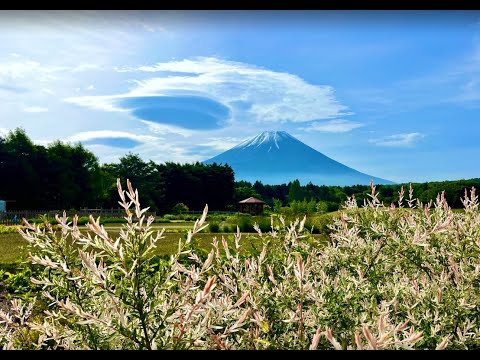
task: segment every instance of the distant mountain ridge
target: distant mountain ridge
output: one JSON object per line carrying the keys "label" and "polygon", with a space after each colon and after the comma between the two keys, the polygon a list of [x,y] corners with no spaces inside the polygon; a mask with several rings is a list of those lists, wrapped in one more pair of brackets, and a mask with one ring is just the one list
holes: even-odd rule
{"label": "distant mountain ridge", "polygon": [[300,141],[284,131],[265,131],[251,139],[247,140],[220,154],[203,162],[204,164],[221,163],[230,165],[235,172],[236,181],[243,180],[254,182],[258,180],[265,184],[276,184],[287,183],[297,178],[304,185],[310,182],[317,185],[337,185],[341,186],[361,184],[368,185],[372,179],[375,184],[394,184],[390,181],[360,172],[330,158]]}

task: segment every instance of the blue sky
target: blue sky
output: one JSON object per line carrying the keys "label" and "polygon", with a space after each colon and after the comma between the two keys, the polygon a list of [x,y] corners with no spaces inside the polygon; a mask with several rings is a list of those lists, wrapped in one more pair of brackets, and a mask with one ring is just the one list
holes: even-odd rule
{"label": "blue sky", "polygon": [[330,157],[360,171],[397,182],[449,180],[480,177],[477,161],[480,157],[480,11],[263,11],[0,11],[0,135],[21,126],[36,143],[45,145],[56,139],[73,142],[79,141],[96,154],[101,162],[113,162],[130,151],[147,160],[189,162],[206,160],[265,130],[283,130]]}

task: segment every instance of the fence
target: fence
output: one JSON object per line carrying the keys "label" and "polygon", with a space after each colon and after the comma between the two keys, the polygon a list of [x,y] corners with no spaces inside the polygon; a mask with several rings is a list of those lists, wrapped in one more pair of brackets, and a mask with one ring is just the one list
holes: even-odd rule
{"label": "fence", "polygon": [[[46,214],[47,219],[53,219],[56,214],[62,215],[64,210],[12,210],[8,211],[0,212],[0,224],[5,225],[11,225],[20,224],[23,218],[30,219],[39,217]],[[77,211],[66,211],[68,217],[72,218],[76,214],[80,217],[92,215],[96,218],[99,216],[103,218],[123,218],[125,215],[125,209],[82,209]],[[144,214],[148,217],[150,215],[156,216],[156,212],[148,212]]]}
{"label": "fence", "polygon": [[[233,214],[237,211],[219,211],[212,210],[207,213],[211,215],[224,214]],[[203,214],[203,210],[190,210],[188,211],[182,212],[182,214],[199,215]]]}
{"label": "fence", "polygon": [[[10,210],[8,211],[0,212],[0,225],[10,225],[21,224],[23,218],[30,219],[39,217],[46,214],[47,219],[54,219],[56,214],[62,215],[64,210]],[[102,218],[122,218],[126,215],[124,209],[106,209],[96,208],[94,209],[83,209],[76,211],[66,211],[68,217],[72,218],[76,214],[80,217],[89,216],[91,213],[95,218],[99,216]],[[209,215],[230,214],[236,213],[235,211],[209,211]],[[183,212],[184,215],[188,214],[191,215],[201,215],[204,210],[192,210]],[[156,212],[146,212],[145,214],[147,217],[151,215],[155,217],[157,216]]]}

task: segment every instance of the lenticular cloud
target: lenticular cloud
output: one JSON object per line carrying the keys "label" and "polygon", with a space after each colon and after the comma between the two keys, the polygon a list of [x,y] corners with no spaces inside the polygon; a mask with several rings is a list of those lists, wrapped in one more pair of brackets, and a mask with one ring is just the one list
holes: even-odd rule
{"label": "lenticular cloud", "polygon": [[[347,108],[336,100],[332,86],[310,84],[296,75],[262,68],[249,64],[210,57],[160,63],[151,66],[117,69],[118,72],[143,73],[151,73],[152,77],[135,82],[135,86],[128,93],[105,96],[89,96],[69,98],[67,101],[83,106],[106,111],[131,111],[121,105],[129,102],[125,99],[132,98],[163,96],[176,97],[193,96],[199,99],[203,98],[220,104],[229,109],[229,117],[223,124],[237,121],[270,122],[289,122],[300,123],[315,120],[330,119],[351,114],[346,112]],[[137,108],[132,115],[137,117],[145,112]],[[182,124],[182,127],[188,128],[189,124]],[[206,113],[212,109],[205,108]],[[160,118],[155,122],[163,122]]]}

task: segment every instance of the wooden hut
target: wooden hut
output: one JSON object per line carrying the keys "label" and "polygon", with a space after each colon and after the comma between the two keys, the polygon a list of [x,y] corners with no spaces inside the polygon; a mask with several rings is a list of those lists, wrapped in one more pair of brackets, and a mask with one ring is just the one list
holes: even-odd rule
{"label": "wooden hut", "polygon": [[262,201],[253,197],[249,197],[249,198],[243,200],[239,202],[240,208],[240,212],[245,213],[249,213],[253,215],[257,215],[262,214],[265,202]]}

